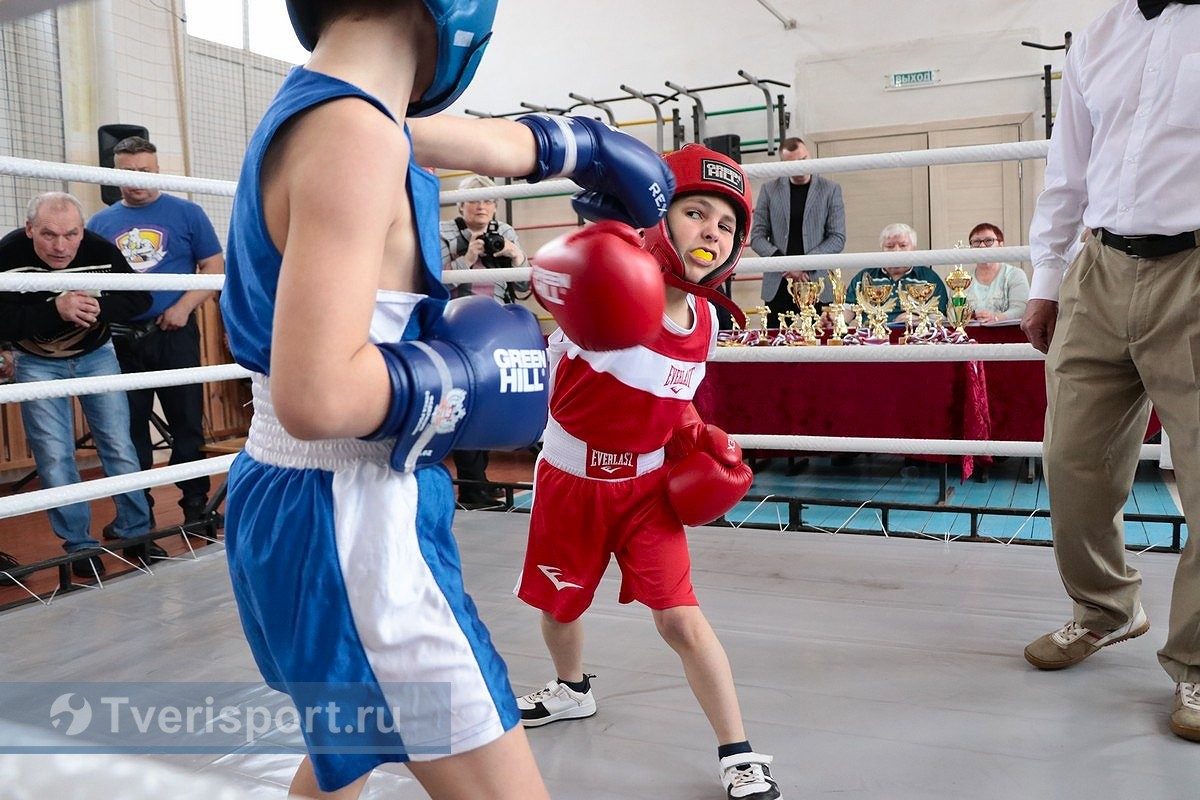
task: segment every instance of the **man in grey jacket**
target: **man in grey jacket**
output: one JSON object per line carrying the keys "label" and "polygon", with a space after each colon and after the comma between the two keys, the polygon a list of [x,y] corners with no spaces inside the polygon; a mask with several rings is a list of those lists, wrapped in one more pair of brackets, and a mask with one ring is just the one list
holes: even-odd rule
{"label": "man in grey jacket", "polygon": [[[751,248],[761,257],[842,252],[845,242],[845,218],[841,186],[821,176],[800,175],[774,179],[763,186],[758,195],[750,239]],[[763,273],[762,298],[776,315],[789,310],[797,310],[788,292],[785,278],[807,279],[807,273],[796,271]],[[782,162],[809,159],[809,150],[801,138],[792,137],[784,140],[781,151]]]}

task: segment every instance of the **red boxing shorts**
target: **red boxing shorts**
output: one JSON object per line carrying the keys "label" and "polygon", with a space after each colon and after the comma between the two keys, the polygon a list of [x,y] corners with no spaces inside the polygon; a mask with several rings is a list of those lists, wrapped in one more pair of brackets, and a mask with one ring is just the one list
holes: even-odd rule
{"label": "red boxing shorts", "polygon": [[548,462],[543,454],[536,466],[529,538],[523,570],[516,592],[519,599],[553,616],[560,623],[572,622],[587,609],[613,554],[623,575],[618,601],[625,604],[636,600],[655,610],[698,604],[690,578],[690,560],[684,528],[667,503],[664,486],[668,469],[662,467],[624,480],[601,480],[575,475]]}

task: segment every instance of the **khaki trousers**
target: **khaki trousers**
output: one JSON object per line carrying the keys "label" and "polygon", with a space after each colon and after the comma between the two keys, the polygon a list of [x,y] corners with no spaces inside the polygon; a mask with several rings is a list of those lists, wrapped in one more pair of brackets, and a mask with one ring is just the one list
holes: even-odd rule
{"label": "khaki trousers", "polygon": [[1162,259],[1134,259],[1092,239],[1067,274],[1062,287],[1056,329],[1046,362],[1048,403],[1044,445],[1044,467],[1049,494],[1055,555],[1066,590],[1075,603],[1075,621],[1092,630],[1110,630],[1127,623],[1139,604],[1140,574],[1126,563],[1122,511],[1131,489],[1152,402],[1171,441],[1177,483],[1190,535],[1176,568],[1167,641],[1158,658],[1174,681],[1200,682],[1200,307],[1200,247]]}

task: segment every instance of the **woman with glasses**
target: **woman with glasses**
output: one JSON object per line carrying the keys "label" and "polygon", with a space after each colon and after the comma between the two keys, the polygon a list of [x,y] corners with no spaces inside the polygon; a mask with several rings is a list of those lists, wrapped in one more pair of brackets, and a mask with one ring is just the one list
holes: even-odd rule
{"label": "woman with glasses", "polygon": [[[1009,263],[988,262],[976,264],[973,282],[968,290],[968,300],[974,311],[974,318],[980,322],[996,322],[1022,319],[1028,300],[1030,287],[1028,278],[1023,270]],[[969,243],[972,248],[990,248],[1004,245],[1004,235],[1000,228],[993,224],[984,222],[974,226],[969,235]]]}

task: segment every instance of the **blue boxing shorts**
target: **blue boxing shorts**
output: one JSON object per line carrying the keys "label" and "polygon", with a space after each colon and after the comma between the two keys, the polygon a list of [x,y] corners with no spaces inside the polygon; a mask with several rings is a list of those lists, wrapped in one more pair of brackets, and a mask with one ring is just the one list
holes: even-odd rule
{"label": "blue boxing shorts", "polygon": [[[259,669],[270,686],[291,696],[303,720],[304,710],[353,697],[357,703],[389,710],[388,725],[327,724],[301,725],[321,790],[337,790],[384,762],[431,759],[467,751],[492,742],[520,721],[504,664],[464,588],[457,546],[452,534],[453,494],[448,473],[440,465],[405,474],[388,468],[391,441],[369,442],[355,439],[303,441],[287,435],[273,413],[267,377],[254,376],[255,413],[246,447],[229,472],[226,543],[232,583],[243,627]],[[437,723],[428,702],[413,704],[408,688],[417,684],[443,688]]]}

